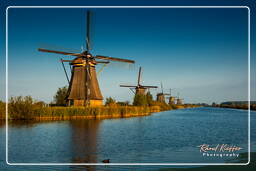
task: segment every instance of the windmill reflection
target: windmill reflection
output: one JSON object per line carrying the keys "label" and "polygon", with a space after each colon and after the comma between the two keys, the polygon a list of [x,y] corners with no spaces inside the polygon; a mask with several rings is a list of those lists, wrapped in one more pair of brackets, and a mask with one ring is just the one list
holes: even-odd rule
{"label": "windmill reflection", "polygon": [[5,126],[5,122],[1,120],[0,121],[0,128]]}
{"label": "windmill reflection", "polygon": [[[97,134],[100,122],[102,121],[98,120],[75,120],[70,122],[72,132],[72,147],[71,145],[72,153],[72,163],[97,163]],[[88,170],[94,170],[94,166],[79,166],[79,168],[85,168]],[[77,171],[78,167],[72,167],[76,169]]]}

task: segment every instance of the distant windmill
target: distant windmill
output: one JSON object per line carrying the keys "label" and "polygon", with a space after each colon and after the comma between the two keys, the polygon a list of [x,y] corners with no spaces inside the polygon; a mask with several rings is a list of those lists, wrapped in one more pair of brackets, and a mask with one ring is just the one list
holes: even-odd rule
{"label": "distant windmill", "polygon": [[167,93],[164,93],[163,89],[163,85],[161,81],[161,93],[157,93],[157,100],[158,102],[162,102],[165,103],[165,96],[167,95],[171,95]]}
{"label": "distant windmill", "polygon": [[171,105],[175,104],[175,98],[177,97],[172,96],[172,90],[174,90],[170,88],[170,92],[169,101],[170,106]]}
{"label": "distant windmill", "polygon": [[[155,88],[157,88],[157,86],[146,86],[141,84],[141,75],[142,69],[140,66],[139,71],[137,83],[137,85],[120,85],[120,87],[126,87],[130,88],[131,91],[135,94],[140,94],[145,95],[146,91],[146,89]],[[135,92],[132,90],[135,89]]]}
{"label": "distant windmill", "polygon": [[[72,53],[60,51],[44,49],[44,48],[37,49],[42,52],[56,53],[58,54],[71,56],[75,56],[76,58],[72,60],[61,60],[69,85],[67,97],[67,106],[85,106],[92,105],[90,106],[98,105],[102,105],[103,101],[103,97],[100,90],[96,74],[95,66],[101,63],[106,64],[112,61],[116,61],[130,63],[134,63],[134,61],[125,59],[109,57],[100,55],[93,56],[89,51],[91,50],[90,45],[90,18],[91,14],[90,11],[87,11],[87,24],[86,45],[86,49],[80,53]],[[64,62],[69,62],[72,71],[70,81],[69,79],[63,63]],[[105,60],[103,61],[96,61],[96,59]]]}
{"label": "distant windmill", "polygon": [[183,104],[183,100],[185,99],[181,99],[179,96],[179,91],[178,93],[176,101],[177,106],[178,105],[182,105]]}

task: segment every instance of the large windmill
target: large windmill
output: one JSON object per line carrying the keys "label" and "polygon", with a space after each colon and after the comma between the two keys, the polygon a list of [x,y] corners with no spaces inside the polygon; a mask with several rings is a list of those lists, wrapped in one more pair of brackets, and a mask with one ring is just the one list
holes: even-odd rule
{"label": "large windmill", "polygon": [[[139,71],[137,83],[137,85],[120,85],[120,87],[127,87],[131,89],[134,94],[140,94],[145,95],[147,89],[153,88],[157,88],[157,86],[146,86],[141,84],[141,75],[142,69],[140,66]],[[135,88],[135,93],[134,91]]]}
{"label": "large windmill", "polygon": [[95,66],[100,63],[109,63],[109,61],[116,61],[130,63],[134,63],[134,61],[130,60],[99,55],[93,56],[90,52],[91,49],[90,44],[90,18],[91,14],[90,11],[87,11],[87,22],[86,45],[86,50],[79,53],[72,53],[60,51],[44,49],[44,48],[37,49],[42,52],[46,52],[59,54],[63,55],[74,56],[76,57],[72,60],[62,60],[62,62],[69,62],[70,66],[72,66],[71,80],[68,79],[69,83],[67,98],[67,106],[87,106],[102,105],[103,101],[103,97],[100,90],[96,74]]}
{"label": "large windmill", "polygon": [[165,103],[165,96],[167,95],[171,95],[167,93],[164,93],[163,89],[163,85],[161,81],[161,92],[159,93],[157,93],[157,101],[160,102]]}

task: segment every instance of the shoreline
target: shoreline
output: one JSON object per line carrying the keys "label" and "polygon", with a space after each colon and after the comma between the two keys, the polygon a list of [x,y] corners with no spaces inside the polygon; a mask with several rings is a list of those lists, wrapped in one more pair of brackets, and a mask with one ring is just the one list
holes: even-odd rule
{"label": "shoreline", "polygon": [[[210,107],[219,108],[223,108],[234,109],[245,110],[249,110],[248,106],[238,106],[227,105],[223,106],[212,106]],[[251,105],[250,108],[251,111],[256,111],[256,106],[255,105]]]}
{"label": "shoreline", "polygon": [[[13,121],[17,120],[32,121],[54,121],[69,120],[92,119],[111,119],[126,118],[135,117],[148,116],[154,113],[157,113],[165,111],[181,109],[190,108],[201,107],[197,105],[176,105],[174,106],[170,106],[167,108],[162,108],[159,106],[147,106],[143,107],[139,106],[112,106],[90,107],[46,107],[31,109],[30,113],[14,113],[13,111],[9,110],[8,120]],[[1,117],[0,121],[5,121],[6,119],[5,117]]]}

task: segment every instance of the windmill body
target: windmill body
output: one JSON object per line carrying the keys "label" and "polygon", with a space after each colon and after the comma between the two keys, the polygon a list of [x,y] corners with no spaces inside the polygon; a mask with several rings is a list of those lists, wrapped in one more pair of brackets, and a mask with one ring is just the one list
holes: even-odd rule
{"label": "windmill body", "polygon": [[168,102],[170,105],[174,105],[175,103],[175,98],[176,97],[172,96],[172,90],[174,89],[170,89],[170,93],[169,102]]}
{"label": "windmill body", "polygon": [[156,96],[157,96],[156,102],[157,100],[157,102],[166,103],[165,100],[166,95],[170,95],[171,94],[164,93],[163,90],[163,85],[161,82],[161,91],[159,94],[158,92]]}
{"label": "windmill body", "polygon": [[157,88],[157,86],[145,86],[141,84],[141,75],[142,69],[140,66],[139,70],[138,77],[137,85],[120,85],[120,87],[127,87],[131,89],[135,89],[135,95],[139,94],[140,95],[144,95],[146,94],[146,90],[152,88]]}
{"label": "windmill body", "polygon": [[161,93],[157,93],[157,99],[155,99],[159,102],[161,102],[165,103],[165,94]]}
{"label": "windmill body", "polygon": [[178,98],[176,104],[178,105],[182,105],[183,103],[183,99]]}
{"label": "windmill body", "polygon": [[146,94],[146,88],[142,87],[137,87],[135,88],[136,92],[134,93],[144,95]]}
{"label": "windmill body", "polygon": [[[111,62],[109,61],[114,61],[130,63],[136,63],[132,60],[111,57],[99,55],[93,56],[89,51],[91,50],[90,45],[90,13],[88,10],[87,15],[87,23],[86,46],[86,50],[80,53],[72,53],[60,51],[45,49],[41,48],[37,49],[42,52],[54,53],[58,54],[71,56],[76,57],[72,60],[61,60],[67,79],[69,83],[68,93],[66,98],[68,106],[94,106],[103,104],[103,97],[98,83],[95,66],[98,64],[107,64]],[[70,66],[72,66],[71,77],[70,82],[63,63],[64,62],[69,62]]]}
{"label": "windmill body", "polygon": [[[89,97],[89,104],[92,106],[98,105],[102,105],[103,103],[103,97],[101,93],[96,74],[95,63],[89,62],[89,69],[86,69],[86,60],[85,60],[81,58],[77,58],[71,63],[72,67],[72,72],[71,79],[69,85],[67,100],[67,104],[70,106],[82,106],[85,104],[85,100],[87,100],[88,95]],[[88,89],[91,91],[86,91]]]}
{"label": "windmill body", "polygon": [[183,104],[183,100],[185,99],[181,99],[179,95],[179,94],[178,92],[178,96],[176,100],[176,104],[178,105],[182,105]]}
{"label": "windmill body", "polygon": [[170,96],[169,99],[169,104],[171,105],[175,104],[175,97],[174,96]]}

